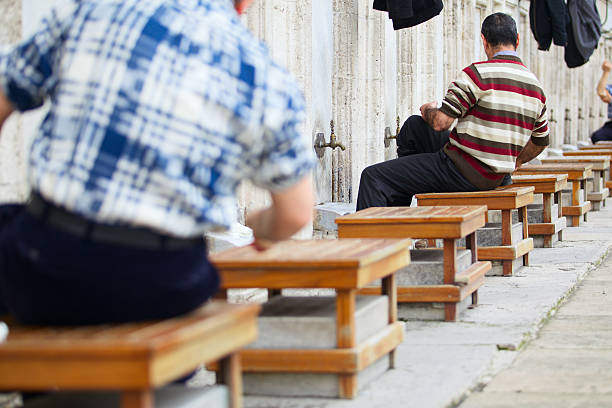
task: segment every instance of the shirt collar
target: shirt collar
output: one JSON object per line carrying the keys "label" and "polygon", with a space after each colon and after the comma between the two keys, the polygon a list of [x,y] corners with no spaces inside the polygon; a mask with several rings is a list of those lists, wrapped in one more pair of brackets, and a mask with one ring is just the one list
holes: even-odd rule
{"label": "shirt collar", "polygon": [[504,51],[500,51],[495,54],[494,54],[493,58],[495,58],[497,56],[502,56],[506,55],[509,56],[513,56],[518,57],[518,53],[516,51],[510,50],[502,50]]}

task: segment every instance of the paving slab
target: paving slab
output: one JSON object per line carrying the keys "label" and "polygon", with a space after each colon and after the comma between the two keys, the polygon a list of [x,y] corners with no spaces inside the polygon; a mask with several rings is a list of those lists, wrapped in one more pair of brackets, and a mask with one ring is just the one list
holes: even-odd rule
{"label": "paving slab", "polygon": [[[567,340],[575,337],[577,343],[587,342],[587,337],[570,333],[591,331],[604,338],[612,333],[612,307],[594,313],[595,303],[558,310],[559,306],[592,271],[595,280],[585,285],[585,298],[600,299],[595,295],[608,289],[612,276],[594,271],[612,247],[612,212],[609,206],[591,215],[584,226],[570,228],[569,241],[557,242],[554,248],[535,249],[531,253],[531,266],[522,268],[514,277],[488,277],[479,291],[479,305],[464,312],[456,323],[407,321],[404,342],[398,347],[395,369],[387,371],[363,389],[355,399],[246,397],[245,408],[326,408],[457,407],[531,407],[553,407],[612,406],[612,399],[601,396],[603,392],[612,392],[612,347],[600,356],[598,345],[605,347],[608,340],[594,341],[591,347],[573,347]],[[506,373],[524,354],[526,359],[535,358],[528,368],[533,371],[545,364],[541,382],[533,381],[531,386],[523,374]],[[589,386],[570,386],[587,374],[574,368],[578,365],[599,362],[602,372],[601,378]],[[545,336],[567,354],[568,358],[554,357],[548,346],[540,346],[528,356],[524,350]],[[541,389],[552,390],[557,383],[557,397],[552,399]],[[575,370],[574,374],[563,377],[555,372],[567,369]],[[585,393],[593,389],[597,391],[590,403]],[[499,388],[491,387],[503,375],[508,376],[500,380]],[[558,392],[559,385],[567,388],[563,395]],[[518,388],[517,384],[524,384],[526,388]],[[572,327],[573,320],[580,323]],[[556,322],[546,327],[548,321]]]}

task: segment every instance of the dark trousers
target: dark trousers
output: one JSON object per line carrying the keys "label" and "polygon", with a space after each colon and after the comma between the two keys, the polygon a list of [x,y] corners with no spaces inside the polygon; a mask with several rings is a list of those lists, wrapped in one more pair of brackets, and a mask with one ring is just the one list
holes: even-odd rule
{"label": "dark trousers", "polygon": [[608,141],[612,140],[612,120],[606,122],[603,126],[592,134],[591,139],[593,143],[594,144],[598,142],[599,141]]}
{"label": "dark trousers", "polygon": [[398,151],[398,158],[373,165],[368,167],[362,172],[357,202],[357,210],[373,207],[400,206],[409,206],[414,194],[422,193],[441,192],[474,191],[479,190],[461,174],[442,149],[449,139],[449,132],[436,132],[419,116],[415,115],[408,118],[401,129],[397,139]]}
{"label": "dark trousers", "polygon": [[21,205],[2,205],[0,209],[0,315],[7,311],[23,324],[38,324],[61,325],[115,323],[174,317],[195,309],[218,290],[219,280],[217,272],[207,259],[205,242],[177,250],[164,249],[152,250],[95,242],[57,229],[34,217]]}

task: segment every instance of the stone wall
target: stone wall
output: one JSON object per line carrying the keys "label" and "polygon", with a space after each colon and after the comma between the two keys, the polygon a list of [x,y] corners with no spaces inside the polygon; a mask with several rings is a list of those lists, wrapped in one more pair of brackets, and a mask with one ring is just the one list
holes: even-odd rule
{"label": "stone wall", "polygon": [[[610,56],[612,44],[607,36],[602,38],[599,48],[584,67],[568,70],[563,60],[563,49],[553,46],[550,52],[539,52],[530,30],[528,14],[529,0],[446,0],[442,15],[416,27],[395,32],[386,14],[372,9],[372,0],[257,0],[242,19],[258,37],[267,42],[274,57],[293,73],[304,91],[309,111],[303,134],[314,145],[315,139],[323,137],[329,142],[332,119],[337,140],[347,149],[321,150],[315,173],[315,185],[319,202],[350,202],[355,200],[361,171],[366,166],[395,156],[395,142],[385,143],[385,127],[395,134],[397,116],[404,120],[426,102],[441,99],[449,82],[470,62],[485,58],[480,41],[480,25],[485,16],[496,11],[508,12],[516,19],[521,37],[519,52],[527,66],[533,70],[543,83],[551,111],[552,146],[584,140],[605,121],[605,105],[598,100],[594,91],[604,55]],[[24,168],[24,151],[31,129],[13,117],[4,130],[0,144],[0,186],[5,200],[23,199],[27,191]],[[31,31],[40,12],[57,0],[0,0],[0,43],[16,42],[22,32]],[[265,205],[270,200],[267,194],[245,183],[239,190],[239,214],[241,221],[250,209]],[[605,1],[598,0],[603,20],[605,14]]]}

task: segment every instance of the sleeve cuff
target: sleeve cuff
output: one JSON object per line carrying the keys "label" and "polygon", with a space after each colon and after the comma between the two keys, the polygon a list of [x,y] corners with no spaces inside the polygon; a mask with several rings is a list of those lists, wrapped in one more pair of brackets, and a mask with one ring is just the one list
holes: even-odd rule
{"label": "sleeve cuff", "polygon": [[548,146],[549,144],[549,135],[544,135],[546,136],[541,136],[537,137],[533,136],[531,138],[532,143],[538,146]]}
{"label": "sleeve cuff", "polygon": [[438,110],[445,114],[456,119],[460,117],[461,115],[462,114],[457,114],[457,112],[452,109],[446,101],[442,101],[442,106]]}

